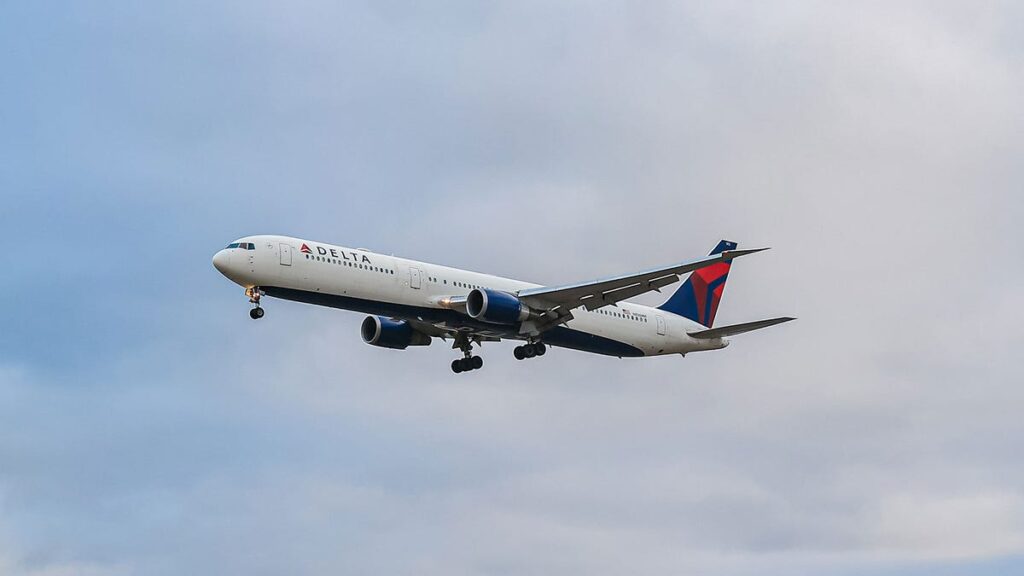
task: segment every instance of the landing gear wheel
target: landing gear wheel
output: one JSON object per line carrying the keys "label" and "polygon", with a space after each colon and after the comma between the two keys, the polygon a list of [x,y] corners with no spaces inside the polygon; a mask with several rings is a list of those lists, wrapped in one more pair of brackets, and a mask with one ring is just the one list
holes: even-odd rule
{"label": "landing gear wheel", "polygon": [[514,357],[518,360],[522,360],[526,358],[525,352],[523,346],[516,346],[514,349]]}
{"label": "landing gear wheel", "polygon": [[546,352],[546,345],[541,342],[537,342],[534,346],[536,356],[543,356]]}
{"label": "landing gear wheel", "polygon": [[526,358],[534,358],[537,354],[536,347],[532,344],[528,344],[523,347],[524,349],[524,354]]}
{"label": "landing gear wheel", "polygon": [[264,315],[264,310],[260,306],[255,308],[251,309],[249,314],[252,319],[256,320],[262,318]]}
{"label": "landing gear wheel", "polygon": [[468,372],[482,368],[484,363],[481,357],[472,355],[473,343],[465,334],[458,334],[453,348],[457,348],[462,351],[464,357],[452,361],[451,367],[454,373]]}

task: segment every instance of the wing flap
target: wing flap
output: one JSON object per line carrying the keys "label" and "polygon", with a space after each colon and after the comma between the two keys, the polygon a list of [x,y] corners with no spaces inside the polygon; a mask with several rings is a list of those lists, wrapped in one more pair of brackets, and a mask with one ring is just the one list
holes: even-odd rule
{"label": "wing flap", "polygon": [[694,332],[687,333],[692,337],[700,339],[712,339],[736,335],[764,328],[791,321],[797,319],[792,317],[781,317],[777,318],[727,326]]}
{"label": "wing flap", "polygon": [[593,295],[582,298],[581,302],[586,309],[590,311],[625,300],[652,291],[657,291],[661,288],[679,281],[679,277],[675,275],[670,275],[644,282],[640,282],[603,292],[599,295]]}
{"label": "wing flap", "polygon": [[591,311],[647,292],[654,291],[677,281],[681,275],[719,262],[728,261],[738,257],[766,250],[767,248],[741,250],[727,250],[702,259],[648,270],[637,273],[577,284],[553,287],[543,287],[524,290],[518,293],[519,298],[529,306],[542,311],[558,305],[567,309],[585,306]]}

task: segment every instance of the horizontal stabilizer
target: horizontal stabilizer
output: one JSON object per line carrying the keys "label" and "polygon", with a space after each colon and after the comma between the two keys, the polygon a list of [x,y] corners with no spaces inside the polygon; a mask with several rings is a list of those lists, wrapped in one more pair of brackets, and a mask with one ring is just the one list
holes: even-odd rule
{"label": "horizontal stabilizer", "polygon": [[689,333],[689,336],[700,339],[712,339],[736,335],[772,326],[796,319],[792,317],[781,317],[777,318],[746,323],[727,326],[694,332]]}

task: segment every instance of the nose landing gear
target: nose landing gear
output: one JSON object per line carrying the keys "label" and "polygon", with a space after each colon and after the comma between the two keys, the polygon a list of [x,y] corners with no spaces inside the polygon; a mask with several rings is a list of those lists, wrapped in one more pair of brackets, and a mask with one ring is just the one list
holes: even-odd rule
{"label": "nose landing gear", "polygon": [[249,298],[249,302],[254,305],[249,314],[253,320],[258,320],[264,316],[264,310],[260,305],[261,292],[259,287],[246,288],[246,294]]}
{"label": "nose landing gear", "polygon": [[531,342],[514,348],[514,357],[518,360],[528,359],[538,356],[543,356],[546,352],[546,345],[542,342]]}

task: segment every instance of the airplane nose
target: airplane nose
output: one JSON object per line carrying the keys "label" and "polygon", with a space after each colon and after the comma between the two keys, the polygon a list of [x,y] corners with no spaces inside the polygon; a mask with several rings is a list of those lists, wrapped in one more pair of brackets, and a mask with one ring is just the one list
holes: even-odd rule
{"label": "airplane nose", "polygon": [[227,275],[231,257],[229,251],[225,249],[220,251],[215,254],[212,260],[214,267],[223,274]]}

